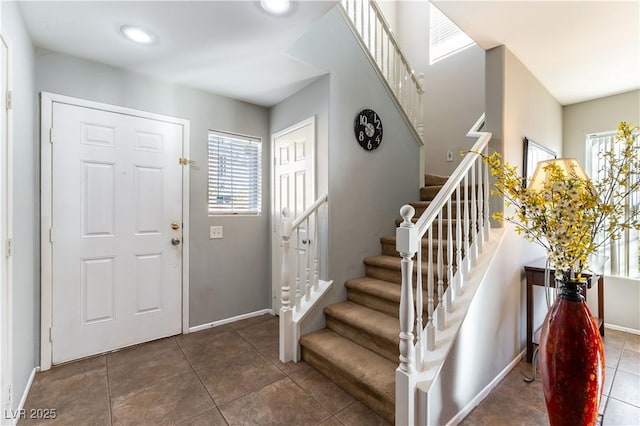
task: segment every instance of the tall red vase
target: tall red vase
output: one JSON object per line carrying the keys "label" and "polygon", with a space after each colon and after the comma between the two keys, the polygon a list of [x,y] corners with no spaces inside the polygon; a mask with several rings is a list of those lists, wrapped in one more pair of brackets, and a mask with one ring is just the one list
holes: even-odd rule
{"label": "tall red vase", "polygon": [[539,351],[540,368],[547,410],[551,426],[579,426],[596,424],[603,388],[605,367],[603,344],[598,328],[584,299],[580,293],[580,282],[558,282],[560,294],[546,316],[542,329]]}

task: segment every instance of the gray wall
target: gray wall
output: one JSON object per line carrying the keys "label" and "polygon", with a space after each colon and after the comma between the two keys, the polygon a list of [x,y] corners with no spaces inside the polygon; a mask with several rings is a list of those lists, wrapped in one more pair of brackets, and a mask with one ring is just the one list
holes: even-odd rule
{"label": "gray wall", "polygon": [[[38,49],[36,57],[36,92],[45,91],[182,118],[190,120],[191,144],[191,157],[198,166],[190,172],[190,234],[188,238],[190,251],[190,325],[195,326],[270,307],[270,275],[268,230],[269,226],[269,112],[265,108],[152,79],[142,75],[60,54]],[[263,142],[263,214],[259,216],[207,216],[207,129],[227,131],[259,137]],[[224,240],[209,240],[209,225],[224,225]]]}
{"label": "gray wall", "polygon": [[[429,1],[402,1],[397,4],[398,25],[396,32],[403,50],[416,73],[424,73],[423,117],[425,138],[424,160],[426,173],[449,175],[462,159],[459,153],[470,149],[474,141],[464,136],[485,110],[485,51],[476,45],[429,65],[429,24],[430,14]],[[454,162],[446,162],[447,151],[454,152]]]}
{"label": "gray wall", "polygon": [[[382,83],[372,68],[339,11],[334,8],[288,50],[290,54],[330,72],[329,92],[328,175],[329,199],[329,278],[336,282],[333,292],[326,302],[345,300],[344,282],[348,279],[364,275],[363,257],[380,253],[379,237],[396,234],[394,220],[403,204],[418,198],[416,181],[419,171],[419,148],[409,129],[392,102]],[[371,108],[380,114],[384,127],[383,143],[376,151],[366,152],[356,142],[353,132],[353,121],[357,112],[364,108]],[[318,327],[325,320],[320,312],[315,312],[309,323],[310,328]]]}
{"label": "gray wall", "polygon": [[[626,121],[636,125],[640,124],[640,89],[629,92],[565,106],[563,110],[563,146],[564,156],[576,158],[584,165],[585,161],[585,135],[592,133],[615,130],[620,121]],[[638,280],[606,276],[605,281],[605,322],[608,326],[619,327],[640,332],[640,284]],[[597,298],[595,288],[588,291],[588,301],[593,313],[597,311],[595,302]]]}
{"label": "gray wall", "polygon": [[37,109],[36,98],[33,86],[34,70],[34,48],[15,2],[2,2],[2,31],[10,46],[10,71],[13,81],[13,184],[15,188],[13,198],[13,238],[14,242],[13,267],[13,409],[17,406],[24,392],[28,379],[39,359],[39,275],[40,267],[39,244],[39,151],[37,134],[35,130]]}
{"label": "gray wall", "polygon": [[563,110],[563,147],[565,156],[578,159],[584,166],[585,162],[585,138],[586,134],[615,130],[620,121],[626,121],[636,124],[640,124],[640,90],[628,92],[565,106]]}
{"label": "gray wall", "polygon": [[[445,424],[462,409],[514,360],[525,347],[526,330],[525,287],[523,265],[544,255],[544,251],[515,233],[512,226],[505,225],[503,242],[487,280],[480,288],[465,319],[453,349],[433,387],[431,421],[435,424]],[[562,107],[509,50],[502,46],[487,52],[486,64],[487,94],[487,130],[493,132],[495,138],[493,148],[502,152],[507,162],[522,168],[522,139],[526,135],[561,153],[562,121]],[[537,322],[541,321],[544,308],[544,296],[537,292],[534,296],[538,313]],[[459,386],[462,381],[466,386]]]}

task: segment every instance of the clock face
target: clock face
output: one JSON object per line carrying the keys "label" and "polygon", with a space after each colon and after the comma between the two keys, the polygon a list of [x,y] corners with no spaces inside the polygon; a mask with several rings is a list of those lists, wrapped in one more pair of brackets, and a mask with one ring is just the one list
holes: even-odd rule
{"label": "clock face", "polygon": [[363,149],[370,151],[377,149],[381,145],[383,134],[383,126],[380,118],[377,113],[370,109],[364,109],[355,116],[354,128],[355,136],[358,142]]}

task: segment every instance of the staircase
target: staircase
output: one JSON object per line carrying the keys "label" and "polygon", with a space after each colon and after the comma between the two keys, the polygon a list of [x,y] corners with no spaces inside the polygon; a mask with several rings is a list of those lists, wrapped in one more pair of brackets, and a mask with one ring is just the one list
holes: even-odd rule
{"label": "staircase", "polygon": [[[401,258],[396,249],[396,237],[381,237],[381,255],[364,258],[366,276],[346,281],[347,301],[326,306],[324,310],[326,318],[326,328],[301,337],[302,359],[361,401],[386,420],[393,423],[395,412],[395,372],[398,365],[400,324],[399,317],[402,278],[401,273]],[[420,201],[411,204],[416,211],[415,219],[419,219],[448,178],[432,175],[426,175],[425,186],[420,191]],[[423,311],[426,325],[428,304],[424,304]],[[425,264],[422,268],[424,281],[428,269]],[[428,241],[424,238],[421,245],[426,248]],[[434,295],[434,305],[438,304],[437,295]],[[423,291],[423,299],[427,301],[427,293]],[[423,250],[423,265],[427,251]],[[403,220],[398,219],[396,225]],[[445,280],[445,289],[448,284]]]}

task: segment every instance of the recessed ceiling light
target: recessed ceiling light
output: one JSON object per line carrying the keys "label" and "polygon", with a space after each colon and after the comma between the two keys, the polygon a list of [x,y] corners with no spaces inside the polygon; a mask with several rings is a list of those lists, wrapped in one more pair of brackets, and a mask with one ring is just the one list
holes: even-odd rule
{"label": "recessed ceiling light", "polygon": [[151,33],[138,27],[133,26],[129,25],[125,25],[120,28],[123,35],[128,39],[134,42],[141,44],[151,44],[156,40],[155,36]]}
{"label": "recessed ceiling light", "polygon": [[290,10],[291,4],[290,0],[260,0],[260,3],[263,9],[270,13],[280,15],[285,13]]}

